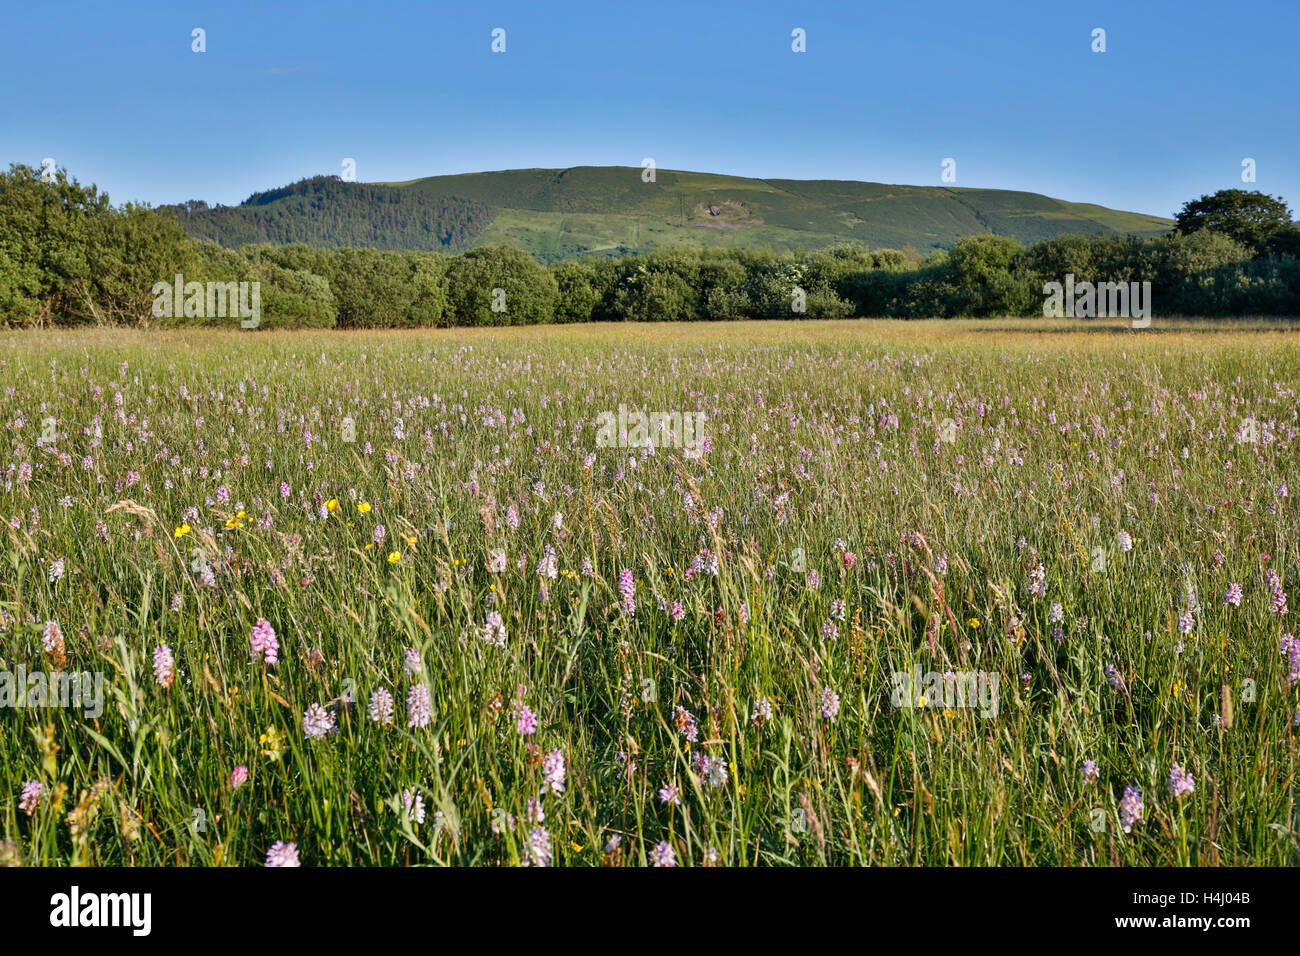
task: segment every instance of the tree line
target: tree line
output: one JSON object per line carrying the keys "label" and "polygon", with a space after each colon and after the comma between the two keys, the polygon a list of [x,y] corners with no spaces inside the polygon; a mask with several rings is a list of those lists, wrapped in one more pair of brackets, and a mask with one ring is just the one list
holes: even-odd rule
{"label": "tree line", "polygon": [[391,186],[345,182],[334,176],[317,176],[274,190],[255,193],[239,206],[211,206],[199,200],[157,207],[159,212],[170,213],[181,220],[188,235],[234,247],[250,244],[286,244],[298,242],[314,247],[372,247],[380,249],[455,252],[463,250],[492,222],[498,211],[484,203],[452,197],[431,196],[423,192]]}
{"label": "tree line", "polygon": [[1300,315],[1300,234],[1284,201],[1255,192],[1227,190],[1185,204],[1170,235],[1155,238],[1062,236],[1025,246],[1007,237],[984,235],[961,239],[952,249],[930,253],[841,246],[806,252],[672,249],[621,258],[592,258],[545,267],[517,247],[491,246],[451,253],[255,244],[234,249],[188,238],[174,215],[129,203],[116,208],[95,186],[83,186],[60,169],[46,182],[34,168],[16,164],[0,176],[0,324],[15,327],[93,324],[149,327],[230,323],[230,319],[201,315],[157,316],[155,285],[183,274],[185,282],[259,282],[264,327],[357,328],[442,327],[600,321],[714,321],[747,318],[1042,316],[1045,284],[1073,276],[1077,282],[1150,282],[1155,315]]}

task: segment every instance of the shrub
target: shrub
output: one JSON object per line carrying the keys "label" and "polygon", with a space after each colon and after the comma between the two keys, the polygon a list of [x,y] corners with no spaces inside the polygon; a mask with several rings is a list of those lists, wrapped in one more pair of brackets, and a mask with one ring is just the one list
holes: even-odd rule
{"label": "shrub", "polygon": [[559,322],[590,322],[601,305],[603,296],[597,273],[589,260],[563,263],[554,268],[553,273],[557,284],[558,296],[555,319]]}
{"label": "shrub", "polygon": [[614,310],[617,319],[636,321],[684,321],[694,317],[695,292],[685,278],[675,272],[658,270],[641,263],[624,280],[615,293]]}
{"label": "shrub", "polygon": [[[455,325],[518,325],[554,322],[559,292],[555,278],[526,253],[514,247],[498,246],[472,250],[453,259],[448,269],[449,301]],[[504,307],[502,311],[494,311],[494,302]],[[500,289],[504,297],[493,291]]]}

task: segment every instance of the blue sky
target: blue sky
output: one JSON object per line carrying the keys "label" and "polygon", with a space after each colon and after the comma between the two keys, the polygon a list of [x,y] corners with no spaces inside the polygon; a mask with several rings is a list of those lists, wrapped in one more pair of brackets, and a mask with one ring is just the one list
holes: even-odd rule
{"label": "blue sky", "polygon": [[[45,156],[121,201],[173,202],[195,197],[226,204],[309,175],[340,172],[343,158],[354,158],[362,182],[491,169],[656,163],[661,167],[774,178],[819,178],[939,185],[942,159],[956,159],[957,186],[1009,188],[1169,216],[1186,200],[1223,187],[1259,188],[1300,207],[1300,73],[1295,58],[1300,2],[1142,2],[915,0],[902,3],[689,2],[615,3],[245,2],[216,3],[63,3],[48,7],[7,5],[0,22],[0,161],[38,165]],[[1241,162],[1256,159],[1257,183],[1242,185]],[[506,53],[491,53],[491,30],[506,29]],[[806,30],[807,53],[791,52],[791,30]],[[190,51],[194,27],[206,30],[207,53]],[[1091,52],[1091,31],[1106,29],[1106,53]]]}

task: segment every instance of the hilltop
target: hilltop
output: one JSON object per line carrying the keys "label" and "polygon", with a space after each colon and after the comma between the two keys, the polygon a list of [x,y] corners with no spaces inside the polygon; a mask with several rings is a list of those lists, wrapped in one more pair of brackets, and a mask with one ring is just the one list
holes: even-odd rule
{"label": "hilltop", "polygon": [[323,248],[352,245],[454,252],[481,245],[511,243],[548,262],[594,255],[619,256],[673,247],[812,249],[847,243],[877,248],[914,247],[922,252],[950,246],[963,236],[999,234],[1027,243],[1065,234],[1155,236],[1169,231],[1171,220],[1019,191],[828,180],[761,179],[659,169],[652,184],[643,181],[640,167],[576,167],[568,169],[523,169],[429,177],[396,183],[347,183],[335,177],[318,177],[255,195],[234,208],[196,203],[162,207],[176,213],[189,235],[234,247],[247,242],[302,243]]}

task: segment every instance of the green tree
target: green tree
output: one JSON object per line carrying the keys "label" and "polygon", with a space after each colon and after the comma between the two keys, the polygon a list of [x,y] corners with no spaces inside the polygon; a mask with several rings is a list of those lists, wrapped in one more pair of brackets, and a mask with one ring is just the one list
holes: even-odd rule
{"label": "green tree", "polygon": [[160,281],[171,281],[176,273],[189,273],[195,260],[194,248],[176,222],[145,207],[127,203],[121,211],[97,221],[88,254],[92,279],[75,287],[81,292],[88,317],[101,324],[148,324],[152,319],[153,285]]}
{"label": "green tree", "polygon": [[740,318],[752,314],[752,306],[745,292],[747,271],[731,252],[720,252],[708,255],[700,265],[699,275],[700,311],[702,318],[710,320],[723,320]]}
{"label": "green tree", "polygon": [[512,246],[488,246],[466,252],[452,260],[448,269],[449,305],[456,325],[515,325],[549,323],[554,321],[559,292],[555,278],[528,254]]}
{"label": "green tree", "polygon": [[589,322],[601,304],[602,294],[598,286],[599,279],[596,270],[589,261],[561,263],[553,268],[553,274],[556,281],[559,295],[556,308],[556,320],[560,322]]}
{"label": "green tree", "polygon": [[1289,256],[1295,258],[1300,258],[1300,226],[1292,223],[1274,232],[1269,238],[1268,251],[1271,256]]}
{"label": "green tree", "polygon": [[94,186],[83,186],[59,168],[47,183],[33,167],[14,163],[6,173],[0,173],[0,321],[23,325],[93,321],[102,325],[149,320],[153,284],[182,270],[191,260],[191,248],[177,224],[147,207],[128,204],[119,210]]}
{"label": "green tree", "polygon": [[1000,236],[984,235],[965,238],[955,244],[948,261],[949,283],[957,289],[962,301],[957,306],[957,314],[980,316],[1026,314],[1040,298],[1033,293],[1031,280],[1023,267],[1023,248],[1016,240]]}
{"label": "green tree", "polygon": [[642,321],[685,321],[694,317],[693,310],[694,292],[686,280],[676,272],[651,268],[644,263],[639,263],[630,275],[625,278],[615,294],[615,313],[621,320]]}
{"label": "green tree", "polygon": [[429,327],[447,324],[449,288],[447,278],[448,257],[440,254],[425,252],[407,252],[403,256],[409,269],[410,297],[407,324],[413,327]]}
{"label": "green tree", "polygon": [[338,308],[327,279],[313,273],[280,267],[269,261],[263,261],[254,275],[254,279],[261,282],[261,328],[333,328],[337,325]]}
{"label": "green tree", "polygon": [[1270,196],[1258,191],[1227,189],[1187,202],[1176,216],[1176,232],[1186,235],[1204,229],[1225,234],[1255,252],[1263,251],[1271,236],[1291,225],[1291,211],[1282,198]]}

